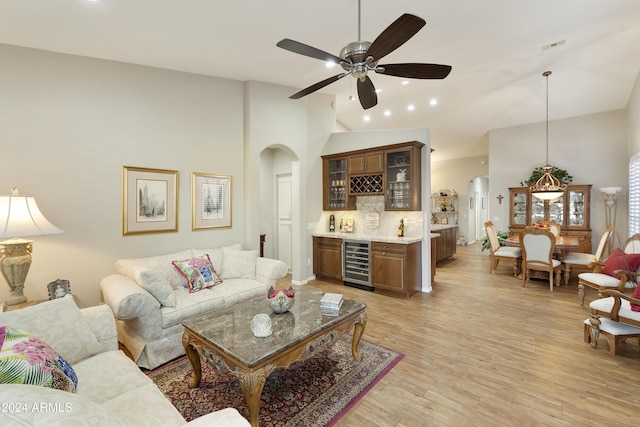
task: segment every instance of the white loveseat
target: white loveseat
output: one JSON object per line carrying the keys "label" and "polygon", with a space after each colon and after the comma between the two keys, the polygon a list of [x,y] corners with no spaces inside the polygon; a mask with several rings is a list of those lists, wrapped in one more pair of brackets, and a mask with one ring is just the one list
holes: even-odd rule
{"label": "white loveseat", "polygon": [[43,341],[70,363],[77,377],[76,393],[36,385],[16,384],[0,384],[0,400],[2,407],[0,414],[0,426],[66,426],[70,425],[103,426],[207,426],[246,427],[250,425],[233,407],[208,414],[187,424],[181,415],[156,386],[118,347],[116,325],[111,309],[105,305],[78,309],[71,295],[22,309],[0,314],[0,325],[20,329]]}
{"label": "white loveseat", "polygon": [[[111,307],[117,320],[118,339],[131,353],[138,366],[152,369],[185,353],[181,342],[183,331],[182,322],[197,315],[226,308],[236,303],[257,295],[266,295],[269,287],[274,286],[277,280],[287,274],[288,269],[285,263],[277,260],[259,257],[257,251],[240,250],[240,245],[209,249],[191,249],[181,252],[144,258],[118,260],[114,265],[118,273],[106,277],[100,282],[105,303]],[[187,280],[172,263],[176,261],[207,256],[222,280],[217,286],[190,293]]]}

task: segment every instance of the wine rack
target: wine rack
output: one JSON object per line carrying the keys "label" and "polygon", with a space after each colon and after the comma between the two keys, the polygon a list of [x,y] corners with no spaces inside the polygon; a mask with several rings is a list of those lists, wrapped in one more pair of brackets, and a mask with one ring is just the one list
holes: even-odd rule
{"label": "wine rack", "polygon": [[349,194],[383,194],[383,175],[367,175],[365,176],[354,176],[350,177]]}

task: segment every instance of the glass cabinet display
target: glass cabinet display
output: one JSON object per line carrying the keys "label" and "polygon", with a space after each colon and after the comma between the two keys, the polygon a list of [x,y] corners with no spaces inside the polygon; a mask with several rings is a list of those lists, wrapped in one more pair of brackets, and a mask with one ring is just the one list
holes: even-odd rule
{"label": "glass cabinet display", "polygon": [[590,205],[590,199],[591,185],[569,185],[563,196],[556,200],[550,201],[544,201],[532,196],[527,187],[517,187],[509,188],[510,196],[510,217],[509,230],[511,234],[518,233],[526,226],[539,221],[552,221],[561,225],[561,234],[578,236],[580,241],[580,252],[591,252]]}
{"label": "glass cabinet display", "polygon": [[437,192],[433,193],[431,200],[431,204],[432,222],[436,224],[445,224],[455,225],[457,224],[458,204],[458,197],[455,190],[442,189]]}
{"label": "glass cabinet display", "polygon": [[385,210],[421,210],[421,187],[420,183],[421,161],[420,152],[422,145],[412,144],[393,150],[385,150],[385,171],[386,179]]}
{"label": "glass cabinet display", "polygon": [[348,194],[348,178],[346,168],[346,157],[330,157],[323,158],[323,210],[342,210],[353,209],[355,202]]}

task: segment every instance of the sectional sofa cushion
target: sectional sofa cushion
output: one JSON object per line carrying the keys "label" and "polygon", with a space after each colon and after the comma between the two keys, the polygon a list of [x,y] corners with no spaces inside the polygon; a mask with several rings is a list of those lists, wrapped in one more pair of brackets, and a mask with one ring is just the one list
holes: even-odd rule
{"label": "sectional sofa cushion", "polygon": [[17,327],[31,334],[45,342],[67,361],[72,364],[103,351],[103,346],[99,342],[75,303],[71,294],[64,297],[45,302],[18,310],[0,313],[0,325]]}
{"label": "sectional sofa cushion", "polygon": [[259,254],[257,250],[250,250],[246,251],[227,247],[222,247],[222,268],[221,275],[223,279],[256,279],[256,264]]}
{"label": "sectional sofa cushion", "polygon": [[154,296],[162,306],[175,307],[176,301],[175,297],[173,293],[174,290],[170,283],[157,271],[149,269],[145,267],[135,268],[135,279],[138,285]]}

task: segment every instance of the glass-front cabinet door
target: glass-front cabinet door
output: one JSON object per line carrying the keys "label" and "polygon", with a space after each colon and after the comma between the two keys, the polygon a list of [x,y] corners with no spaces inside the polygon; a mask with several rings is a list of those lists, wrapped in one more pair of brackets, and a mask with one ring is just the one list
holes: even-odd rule
{"label": "glass-front cabinet door", "polygon": [[524,226],[529,225],[529,209],[528,203],[529,197],[528,192],[528,188],[510,188],[510,217],[510,225],[522,225]]}
{"label": "glass-front cabinet door", "polygon": [[385,210],[421,210],[421,193],[420,181],[421,167],[420,150],[423,144],[415,143],[411,143],[403,147],[392,150],[386,150],[384,153],[385,175],[386,179],[385,188]]}
{"label": "glass-front cabinet door", "polygon": [[547,221],[555,222],[561,226],[563,225],[564,201],[564,197],[560,197],[559,199],[548,201]]}
{"label": "glass-front cabinet door", "polygon": [[346,158],[336,158],[334,159],[324,159],[324,181],[323,210],[343,210],[347,209],[348,202],[347,187]]}
{"label": "glass-front cabinet door", "polygon": [[567,211],[567,222],[566,227],[574,229],[585,228],[589,228],[590,220],[590,195],[591,185],[583,185],[581,186],[569,186],[566,195],[568,208]]}

